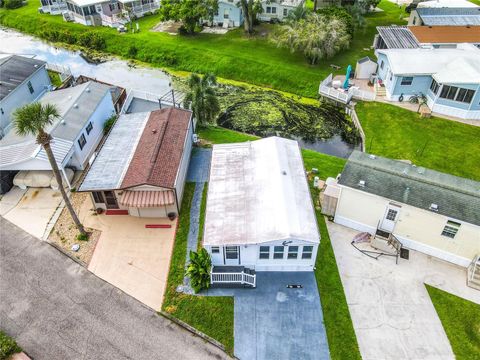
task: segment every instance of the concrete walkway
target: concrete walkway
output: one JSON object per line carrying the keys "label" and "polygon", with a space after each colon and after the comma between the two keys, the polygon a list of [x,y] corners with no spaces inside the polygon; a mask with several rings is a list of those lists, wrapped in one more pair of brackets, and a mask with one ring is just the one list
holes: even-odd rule
{"label": "concrete walkway", "polygon": [[439,360],[455,359],[448,339],[425,287],[426,283],[474,302],[480,303],[480,292],[467,287],[465,269],[450,264],[415,251],[410,251],[410,260],[399,259],[399,264],[395,266],[395,259],[390,257],[381,257],[377,260],[368,257],[357,250],[350,244],[357,231],[327,221],[328,228],[361,353],[364,360],[392,359]]}
{"label": "concrete walkway", "polygon": [[58,251],[50,245],[37,239],[0,217],[0,327],[8,334],[14,337],[22,348],[35,360],[48,360],[81,359],[86,360],[121,359],[190,359],[194,360],[209,359],[224,359],[229,358],[224,352],[157,314],[136,300],[96,276]]}
{"label": "concrete walkway", "polygon": [[[216,288],[208,290],[207,294],[211,296],[234,296],[234,331],[235,355],[242,360],[259,360],[286,359],[305,360],[309,359],[324,360],[329,359],[329,351],[318,289],[313,272],[257,272],[257,287],[253,289],[226,289]],[[300,289],[289,289],[285,287],[290,284],[299,284],[304,287]]]}
{"label": "concrete walkway", "polygon": [[[197,251],[199,230],[201,204],[204,187],[206,182],[208,182],[211,157],[212,153],[211,149],[198,148],[194,148],[191,158],[187,176],[187,181],[196,183],[190,211],[190,226],[187,240],[186,263],[185,261],[186,267],[190,260],[190,251]],[[194,294],[193,290],[190,286],[189,278],[184,277],[183,285],[180,285],[177,289],[177,291],[189,294]]]}

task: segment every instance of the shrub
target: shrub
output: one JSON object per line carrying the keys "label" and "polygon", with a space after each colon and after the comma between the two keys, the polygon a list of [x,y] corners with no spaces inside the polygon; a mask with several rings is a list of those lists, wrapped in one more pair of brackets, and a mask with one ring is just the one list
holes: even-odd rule
{"label": "shrub", "polygon": [[21,352],[22,350],[17,344],[15,340],[7,335],[2,331],[0,331],[0,360],[5,360],[9,358],[13,354]]}
{"label": "shrub", "polygon": [[22,0],[4,0],[3,2],[3,6],[7,9],[14,9],[19,8],[24,5]]}
{"label": "shrub", "polygon": [[115,114],[108,118],[104,124],[104,133],[105,135],[108,134],[108,133],[113,126],[117,118],[117,115]]}
{"label": "shrub", "polygon": [[190,282],[193,289],[196,293],[204,289],[208,289],[210,285],[210,277],[211,261],[210,256],[206,249],[202,248],[198,253],[190,250],[190,262],[187,268],[186,272],[186,276],[190,278]]}
{"label": "shrub", "polygon": [[341,7],[333,6],[322,8],[317,10],[317,13],[326,17],[330,19],[335,18],[341,21],[346,25],[346,29],[350,36],[353,36],[355,28],[354,23],[352,16],[345,8]]}
{"label": "shrub", "polygon": [[127,52],[128,57],[134,58],[137,54],[138,52],[138,48],[134,45],[130,45]]}
{"label": "shrub", "polygon": [[104,38],[98,33],[94,31],[88,31],[86,32],[81,34],[78,39],[78,44],[82,46],[96,50],[102,50],[106,48],[106,43]]}
{"label": "shrub", "polygon": [[86,234],[78,234],[76,238],[77,240],[82,241],[88,241],[88,235]]}

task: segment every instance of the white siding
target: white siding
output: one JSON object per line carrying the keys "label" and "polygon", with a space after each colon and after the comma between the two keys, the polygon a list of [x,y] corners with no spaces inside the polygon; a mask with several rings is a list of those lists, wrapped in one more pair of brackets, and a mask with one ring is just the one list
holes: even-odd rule
{"label": "white siding", "polygon": [[[249,245],[240,245],[240,260],[238,265],[240,265],[260,271],[313,271],[318,248],[318,244],[292,239],[290,243],[286,246],[282,246],[285,239],[261,244]],[[212,246],[204,246],[211,255],[213,265],[225,265],[224,256],[224,246],[219,246],[220,252],[219,254],[212,254]],[[260,250],[260,246],[269,246],[270,250],[270,259],[259,259]],[[296,259],[287,259],[289,246],[298,246],[298,254]],[[302,259],[303,246],[313,246],[311,259]],[[274,246],[280,246],[284,248],[283,259],[274,259]]]}
{"label": "white siding", "polygon": [[176,180],[175,185],[176,194],[178,202],[179,209],[180,209],[182,202],[184,187],[189,166],[192,148],[193,136],[193,128],[191,120],[189,123],[189,128],[185,142],[183,153]]}
{"label": "white siding", "polygon": [[[110,92],[107,92],[95,111],[80,133],[79,133],[74,141],[74,145],[75,151],[71,161],[68,165],[80,170],[83,170],[90,157],[92,156],[103,136],[103,126],[107,119],[115,112]],[[86,140],[86,144],[82,150],[77,142],[83,133]],[[92,131],[87,136],[86,128],[88,125],[90,121],[93,126]]]}
{"label": "white siding", "polygon": [[[455,219],[430,211],[417,208],[406,204],[396,203],[402,207],[392,233],[407,247],[456,264],[462,266],[467,266],[474,256],[480,253],[480,227],[466,222]],[[385,198],[342,186],[335,217],[335,222],[361,231],[365,231],[374,234],[378,224],[384,217],[387,205],[392,201]],[[453,239],[441,235],[442,231],[448,220],[452,220],[461,224],[458,232]]]}

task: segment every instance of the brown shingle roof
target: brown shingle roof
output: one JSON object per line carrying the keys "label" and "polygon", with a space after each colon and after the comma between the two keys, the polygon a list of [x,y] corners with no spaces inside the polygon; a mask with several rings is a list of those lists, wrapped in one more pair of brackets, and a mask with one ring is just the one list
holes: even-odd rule
{"label": "brown shingle roof", "polygon": [[176,108],[168,108],[151,112],[135,151],[123,180],[121,188],[128,188],[141,185],[149,185],[170,188],[174,188],[177,173],[180,165],[186,138],[190,124],[191,112],[189,111]]}
{"label": "brown shingle roof", "polygon": [[432,43],[436,44],[443,43],[480,43],[480,26],[430,26],[408,26],[409,30],[414,34],[419,43]]}

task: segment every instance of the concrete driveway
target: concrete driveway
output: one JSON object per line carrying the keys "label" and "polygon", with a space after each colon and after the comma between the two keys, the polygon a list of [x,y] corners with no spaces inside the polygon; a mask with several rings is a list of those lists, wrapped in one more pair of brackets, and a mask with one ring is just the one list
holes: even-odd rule
{"label": "concrete driveway", "polygon": [[[234,296],[234,341],[235,355],[242,360],[293,359],[297,360],[310,359],[324,360],[330,358],[319,295],[315,278],[313,273],[301,272],[257,272],[257,287],[253,289],[223,289],[217,288],[208,290],[208,295],[217,296]],[[300,289],[286,289],[288,284],[300,284],[304,287]]]}
{"label": "concrete driveway", "polygon": [[480,304],[480,293],[466,286],[466,274],[464,269],[415,251],[410,251],[410,260],[399,259],[399,264],[395,266],[395,259],[390,257],[381,257],[377,260],[368,257],[357,250],[350,244],[357,231],[327,221],[328,228],[357,338],[362,356],[364,360],[393,359],[437,360],[455,359],[447,337],[425,287],[425,283]]}
{"label": "concrete driveway", "polygon": [[[172,222],[168,219],[139,218],[131,216],[119,216],[93,215],[91,210],[92,206],[91,199],[87,198],[80,211],[79,216],[85,226],[100,230],[101,234],[89,265],[88,269],[98,276],[119,288],[148,306],[155,310],[160,310],[162,305],[176,229],[176,220]],[[171,229],[146,229],[145,224],[171,224]]]}
{"label": "concrete driveway", "polygon": [[49,225],[51,220],[63,200],[59,191],[55,191],[50,188],[30,188],[23,190],[15,186],[8,193],[4,195],[0,201],[0,215],[4,217],[30,234],[38,238],[42,239]]}
{"label": "concrete driveway", "polygon": [[38,240],[2,218],[0,220],[0,327],[8,334],[14,337],[22,348],[35,360],[82,360],[165,359],[185,359],[200,360],[229,358],[224,352],[157,314],[136,300],[96,276],[64,255],[47,243]]}

